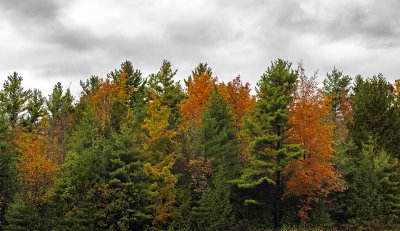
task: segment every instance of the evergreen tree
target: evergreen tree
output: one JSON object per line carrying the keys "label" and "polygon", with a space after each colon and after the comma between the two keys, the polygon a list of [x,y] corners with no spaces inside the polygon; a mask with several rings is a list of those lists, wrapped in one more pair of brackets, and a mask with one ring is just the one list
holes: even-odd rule
{"label": "evergreen tree", "polygon": [[228,108],[226,100],[218,94],[217,88],[214,88],[206,105],[206,109],[202,118],[202,125],[200,131],[200,135],[203,140],[204,149],[206,157],[206,159],[213,158],[214,160],[214,167],[217,168],[231,167],[236,164],[234,160],[237,160],[237,148],[236,132],[233,126],[232,116]]}
{"label": "evergreen tree", "polygon": [[26,110],[27,108],[27,115],[25,119],[24,117],[22,124],[23,124],[25,128],[26,126],[30,132],[31,131],[38,128],[39,123],[41,120],[47,113],[46,109],[44,108],[45,100],[40,90],[34,89],[32,93],[30,94],[27,105]]}
{"label": "evergreen tree", "polygon": [[49,132],[50,136],[57,140],[58,150],[65,156],[67,149],[67,137],[70,130],[70,116],[74,113],[74,108],[73,104],[74,99],[69,89],[67,89],[64,94],[62,83],[58,82],[54,87],[52,93],[49,97],[46,103],[48,109],[51,115],[49,119],[50,125]]}
{"label": "evergreen tree", "polygon": [[198,201],[198,206],[193,208],[191,216],[194,218],[191,218],[195,221],[197,230],[227,230],[234,225],[235,218],[232,211],[231,198],[231,186],[227,180],[227,175],[229,175],[229,170],[225,168],[225,171],[221,170],[216,173],[213,178],[213,183],[203,194],[199,202]]}
{"label": "evergreen tree", "polygon": [[212,76],[212,68],[207,65],[209,64],[205,63],[200,63],[192,72],[192,76],[201,76],[199,75],[205,74],[207,75]]}
{"label": "evergreen tree", "polygon": [[14,159],[11,153],[10,137],[11,135],[9,130],[10,124],[9,120],[0,104],[0,228],[4,220],[4,212],[9,202],[11,201],[15,186],[14,181],[15,183],[15,176]]}
{"label": "evergreen tree", "polygon": [[171,68],[171,64],[168,60],[164,60],[162,66],[157,74],[151,74],[149,78],[149,82],[148,83],[150,92],[155,92],[158,96],[160,100],[161,104],[167,106],[171,110],[171,114],[169,122],[172,127],[176,128],[179,122],[180,118],[180,114],[178,113],[179,109],[179,104],[185,96],[178,81],[175,85],[173,78],[176,74],[177,70],[173,71]]}
{"label": "evergreen tree", "polygon": [[76,106],[76,117],[74,118],[69,145],[70,151],[67,153],[58,178],[55,180],[53,189],[50,193],[51,199],[48,203],[49,212],[55,220],[54,227],[58,230],[85,230],[89,229],[93,230],[95,226],[98,226],[96,219],[97,214],[106,212],[102,209],[95,206],[101,204],[101,197],[96,197],[95,193],[96,189],[95,186],[104,183],[106,162],[102,149],[103,139],[98,136],[99,132],[98,126],[95,126],[92,107],[88,100],[83,100]]}
{"label": "evergreen tree", "polygon": [[353,172],[350,183],[349,190],[348,212],[350,216],[349,221],[353,223],[372,222],[400,222],[400,194],[399,167],[397,159],[394,159],[384,151],[380,151],[376,149],[376,145],[370,142],[369,144],[363,146],[361,153],[359,155],[359,160],[352,162],[352,170]]}
{"label": "evergreen tree", "polygon": [[344,100],[348,99],[350,93],[351,87],[351,81],[352,79],[347,75],[343,75],[342,71],[338,71],[334,66],[334,68],[331,73],[327,73],[327,78],[323,81],[324,91],[327,95],[329,95],[332,101],[332,108],[333,116],[337,118],[341,115],[342,108],[346,106],[344,104],[348,103]]}
{"label": "evergreen tree", "polygon": [[229,228],[233,225],[234,219],[232,211],[232,207],[230,199],[232,187],[229,182],[238,176],[238,150],[236,132],[233,126],[232,117],[228,109],[226,100],[218,94],[217,87],[212,92],[210,97],[206,105],[206,110],[202,119],[202,126],[200,131],[206,159],[212,159],[215,174],[212,178],[212,182],[202,196],[198,204],[199,206],[194,208],[193,215],[197,224],[197,229],[202,230],[206,229],[211,230],[224,230]]}
{"label": "evergreen tree", "polygon": [[[293,99],[293,95],[296,89],[298,72],[291,69],[291,63],[278,59],[267,70],[262,76],[258,84],[258,101],[254,109],[245,121],[245,126],[247,134],[251,141],[250,146],[251,162],[249,167],[245,169],[240,179],[235,181],[239,187],[246,188],[253,188],[265,183],[274,185],[273,194],[274,226],[280,229],[282,210],[282,198],[284,194],[284,185],[282,173],[289,162],[293,159],[298,157],[301,153],[298,146],[289,144],[287,140],[287,133],[289,129],[287,110],[289,105]],[[250,203],[259,203],[253,199],[246,202]]]}
{"label": "evergreen tree", "polygon": [[15,72],[12,75],[8,76],[6,81],[4,82],[2,91],[0,91],[0,102],[4,107],[8,116],[12,126],[17,122],[19,114],[25,110],[25,104],[28,99],[30,94],[30,90],[25,91],[22,86],[22,82],[23,78],[17,75],[19,74]]}
{"label": "evergreen tree", "polygon": [[357,81],[355,99],[355,103],[353,107],[353,119],[349,126],[349,135],[354,141],[359,148],[371,138],[377,142],[378,149],[382,149],[395,157],[399,157],[400,153],[400,133],[398,132],[400,129],[400,119],[398,116],[399,109],[395,103],[395,98],[391,86],[384,78],[381,74],[380,74],[369,79],[363,80],[359,78]]}
{"label": "evergreen tree", "polygon": [[111,152],[110,167],[108,171],[110,176],[109,184],[111,188],[117,190],[112,196],[112,208],[110,213],[114,214],[111,229],[120,230],[142,230],[151,224],[152,217],[148,207],[150,202],[149,193],[149,187],[148,180],[145,175],[142,162],[139,159],[143,159],[135,141],[136,137],[131,128],[124,124],[122,126],[120,134],[114,132],[111,142],[113,144],[113,148]]}
{"label": "evergreen tree", "polygon": [[43,230],[41,225],[40,218],[34,208],[28,204],[27,204],[22,200],[17,198],[9,207],[6,211],[5,217],[6,223],[4,227],[4,231],[36,231]]}
{"label": "evergreen tree", "polygon": [[335,127],[334,133],[335,139],[339,144],[344,142],[348,132],[346,125],[349,121],[351,117],[351,107],[352,101],[350,93],[351,89],[351,78],[347,75],[343,75],[343,73],[334,68],[331,73],[328,73],[326,78],[323,82],[323,90],[325,94],[329,97],[332,103],[331,113],[331,117],[330,119]]}
{"label": "evergreen tree", "polygon": [[[146,116],[146,112],[145,105],[147,101],[146,95],[146,91],[145,87],[147,80],[142,78],[142,74],[140,70],[133,68],[132,62],[126,61],[121,64],[121,69],[110,73],[111,79],[115,82],[122,77],[127,78],[125,86],[127,88],[125,92],[130,92],[130,96],[129,103],[130,107],[133,111],[135,116],[135,130],[139,134],[143,131],[141,126],[143,123]],[[129,89],[133,89],[132,91]]]}
{"label": "evergreen tree", "polygon": [[80,80],[80,85],[82,88],[82,95],[80,96],[87,97],[92,95],[99,90],[103,82],[104,82],[103,79],[102,79],[97,76],[91,76],[90,78],[85,81]]}

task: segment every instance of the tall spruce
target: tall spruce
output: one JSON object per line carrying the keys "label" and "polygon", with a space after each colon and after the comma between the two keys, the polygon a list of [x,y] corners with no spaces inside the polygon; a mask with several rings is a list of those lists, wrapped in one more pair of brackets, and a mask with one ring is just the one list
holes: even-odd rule
{"label": "tall spruce", "polygon": [[123,124],[119,133],[114,132],[110,141],[113,147],[111,151],[110,166],[108,170],[110,179],[109,182],[110,188],[115,189],[115,193],[111,196],[112,204],[110,213],[113,214],[112,218],[111,229],[120,230],[142,230],[151,225],[152,216],[149,209],[150,198],[149,195],[149,184],[143,168],[143,163],[141,162],[142,156],[132,128],[128,124]]}
{"label": "tall spruce", "polygon": [[197,225],[197,230],[225,230],[230,228],[234,222],[234,216],[232,211],[231,198],[231,194],[232,186],[229,182],[238,176],[239,171],[238,168],[238,146],[235,128],[233,126],[232,115],[228,108],[228,103],[223,97],[218,94],[217,88],[214,88],[206,105],[206,110],[203,116],[200,134],[204,149],[206,159],[210,159],[213,164],[214,173],[211,179],[211,182],[198,203],[200,205],[194,208],[193,212]]}

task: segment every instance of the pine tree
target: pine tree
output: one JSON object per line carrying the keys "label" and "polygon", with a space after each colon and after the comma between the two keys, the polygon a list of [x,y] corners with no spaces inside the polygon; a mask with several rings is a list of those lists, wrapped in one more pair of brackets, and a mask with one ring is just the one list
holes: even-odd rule
{"label": "pine tree", "polygon": [[192,76],[199,76],[203,74],[205,74],[211,76],[212,76],[213,72],[212,74],[212,68],[207,65],[209,64],[205,63],[199,63],[199,64],[192,72]]}
{"label": "pine tree", "polygon": [[398,132],[400,129],[400,120],[398,116],[399,109],[396,105],[392,86],[384,78],[381,74],[368,79],[363,80],[359,77],[356,86],[355,103],[353,107],[353,119],[349,126],[349,135],[354,141],[359,148],[371,138],[376,141],[379,149],[381,148],[394,157],[399,157],[400,153],[400,133]]}
{"label": "pine tree", "polygon": [[[265,183],[274,185],[273,196],[274,224],[275,228],[279,228],[281,223],[282,203],[282,199],[284,192],[283,172],[289,162],[300,155],[302,153],[298,146],[288,143],[287,137],[287,133],[289,129],[288,116],[288,106],[292,102],[297,83],[298,72],[291,69],[291,63],[278,59],[267,70],[262,76],[258,84],[258,101],[253,111],[250,112],[250,116],[245,121],[245,126],[247,135],[251,141],[250,146],[251,162],[249,167],[245,169],[240,179],[234,181],[242,188],[252,188]],[[246,201],[249,203],[259,203],[253,199]]]}
{"label": "pine tree", "polygon": [[48,203],[48,208],[49,212],[55,221],[55,227],[60,230],[81,230],[94,229],[97,224],[95,219],[96,213],[104,212],[104,209],[96,208],[95,204],[100,203],[100,198],[95,198],[94,193],[96,184],[104,183],[105,173],[105,168],[107,161],[104,156],[102,148],[103,140],[99,135],[100,131],[99,127],[94,117],[92,106],[88,100],[82,100],[77,106],[72,128],[69,145],[70,151],[66,154],[59,176],[55,179],[53,188],[50,192],[51,197]]}
{"label": "pine tree", "polygon": [[143,131],[141,126],[143,123],[146,116],[146,112],[145,105],[147,101],[146,95],[146,91],[145,87],[148,80],[142,78],[142,74],[140,70],[133,68],[132,62],[126,61],[121,64],[120,70],[116,70],[110,73],[110,76],[115,84],[120,78],[126,78],[125,91],[129,93],[129,101],[128,103],[131,109],[133,110],[135,119],[135,131],[139,134]]}
{"label": "pine tree", "polygon": [[47,108],[50,113],[49,121],[50,125],[49,130],[49,134],[53,139],[57,140],[57,148],[65,157],[67,148],[67,137],[70,130],[70,118],[74,111],[73,101],[74,99],[69,89],[67,89],[64,94],[62,83],[58,82],[54,87],[52,92],[49,96],[46,102]]}
{"label": "pine tree", "polygon": [[30,94],[26,108],[27,110],[27,114],[26,118],[24,118],[22,123],[24,127],[27,127],[29,131],[31,131],[38,128],[39,124],[41,120],[47,113],[47,111],[44,106],[45,102],[45,98],[42,95],[41,91],[36,89],[35,88],[31,94]]}
{"label": "pine tree", "polygon": [[344,142],[348,132],[346,125],[349,121],[351,117],[351,110],[352,98],[350,94],[351,88],[351,78],[347,75],[343,75],[343,73],[334,68],[331,73],[327,73],[326,79],[323,82],[323,90],[325,94],[329,97],[332,103],[331,114],[331,120],[335,127],[334,134],[335,132],[335,141],[339,144]]}
{"label": "pine tree", "polygon": [[176,128],[179,122],[180,118],[180,114],[178,113],[179,109],[179,104],[184,97],[184,94],[178,81],[175,85],[173,78],[176,74],[177,70],[173,71],[171,68],[171,63],[165,59],[158,73],[150,75],[148,83],[150,92],[155,92],[158,96],[160,100],[161,104],[167,106],[171,110],[171,114],[169,122],[172,127]]}
{"label": "pine tree", "polygon": [[19,74],[15,72],[12,75],[8,76],[6,81],[4,82],[2,91],[0,91],[0,102],[4,107],[8,116],[12,126],[17,122],[19,114],[25,110],[26,103],[28,99],[30,94],[30,90],[25,91],[22,86],[22,82],[23,78],[17,75]]}
{"label": "pine tree", "polygon": [[10,142],[11,134],[9,130],[10,124],[9,120],[4,111],[1,105],[0,107],[0,228],[4,220],[4,213],[5,209],[12,198],[12,196],[15,191],[15,171],[14,160],[13,156],[11,152],[11,147]]}

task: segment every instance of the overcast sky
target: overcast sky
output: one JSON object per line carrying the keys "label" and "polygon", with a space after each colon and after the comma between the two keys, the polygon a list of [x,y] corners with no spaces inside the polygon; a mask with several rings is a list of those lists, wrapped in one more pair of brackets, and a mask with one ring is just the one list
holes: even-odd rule
{"label": "overcast sky", "polygon": [[0,83],[3,83],[7,76],[16,70],[24,79],[24,87],[29,88],[40,88],[47,97],[56,82],[60,81],[64,86],[71,86],[73,93],[77,95],[79,91],[79,80],[84,80],[94,74],[104,78],[110,71],[119,68],[121,63],[126,60],[132,61],[135,68],[140,69],[145,77],[158,71],[164,59],[170,60],[174,68],[178,69],[177,80],[185,79],[200,62],[207,62],[220,81],[229,81],[239,74],[244,81],[254,86],[271,61],[280,58],[293,62],[295,66],[301,60],[309,74],[319,69],[319,82],[335,66],[346,74],[353,76],[360,74],[366,77],[381,73],[390,81],[400,78],[400,1],[394,0],[378,1],[364,0],[356,1],[338,0],[334,1],[322,0],[298,1],[239,0],[235,1],[229,0],[210,1],[200,0],[181,1],[175,0],[121,0],[117,1],[105,0],[67,0],[63,1],[43,0],[39,1],[27,0],[0,0]]}

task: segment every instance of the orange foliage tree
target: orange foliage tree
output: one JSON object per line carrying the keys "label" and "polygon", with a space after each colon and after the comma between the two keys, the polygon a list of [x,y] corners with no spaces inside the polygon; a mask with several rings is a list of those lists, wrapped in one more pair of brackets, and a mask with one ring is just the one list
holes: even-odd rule
{"label": "orange foliage tree", "polygon": [[249,142],[245,138],[242,132],[243,128],[243,119],[246,114],[252,109],[253,109],[256,101],[254,96],[250,96],[250,87],[249,83],[243,84],[240,79],[240,76],[238,76],[227,84],[222,83],[218,85],[219,94],[227,101],[230,108],[231,108],[233,120],[233,126],[237,129],[237,133],[238,139],[240,143],[239,148],[239,153],[241,157],[244,161],[248,161],[249,156],[248,149]]}
{"label": "orange foliage tree", "polygon": [[227,101],[233,113],[233,119],[234,125],[238,130],[242,130],[243,121],[243,117],[254,107],[255,101],[255,97],[250,96],[250,87],[249,83],[243,84],[240,79],[240,76],[238,76],[226,85],[222,83],[218,86],[220,95]]}
{"label": "orange foliage tree", "polygon": [[[39,209],[43,206],[49,197],[49,189],[51,188],[53,179],[58,173],[60,164],[62,160],[62,155],[55,149],[56,140],[48,136],[46,132],[35,130],[29,133],[21,131],[21,127],[15,130],[16,136],[13,141],[15,145],[15,149],[19,155],[15,164],[17,171],[21,177],[21,196],[26,200]],[[41,123],[46,124],[45,119]]]}
{"label": "orange foliage tree", "polygon": [[[120,78],[118,78],[115,82],[111,82],[109,75],[107,78],[101,85],[101,87],[97,90],[95,94],[90,97],[89,100],[92,103],[93,107],[94,114],[99,122],[100,126],[104,129],[106,125],[110,122],[111,118],[111,114],[110,112],[112,108],[113,104],[117,99],[122,101],[126,106],[128,110],[128,103],[130,95],[133,91],[133,87],[127,85],[127,83],[129,76],[126,71],[124,67],[119,74]],[[133,114],[129,111],[128,111],[128,116]]]}
{"label": "orange foliage tree", "polygon": [[176,194],[175,185],[177,181],[176,177],[170,171],[172,166],[175,162],[175,153],[170,152],[170,147],[176,134],[176,132],[167,129],[169,125],[168,121],[170,114],[170,112],[166,106],[161,106],[161,102],[157,97],[155,93],[153,93],[152,97],[153,101],[146,107],[149,118],[145,118],[145,122],[142,126],[148,134],[141,134],[144,140],[143,145],[143,150],[145,162],[144,167],[145,171],[151,180],[151,193],[154,199],[153,204],[154,212],[153,225],[162,226],[166,224],[167,220],[171,215],[170,210],[170,206],[175,202]]}
{"label": "orange foliage tree", "polygon": [[286,194],[302,197],[298,213],[299,217],[309,221],[308,213],[311,209],[310,203],[319,201],[321,197],[326,197],[331,190],[339,190],[343,185],[339,178],[339,174],[336,172],[332,163],[333,153],[332,142],[333,144],[333,126],[326,123],[329,116],[331,107],[329,98],[320,92],[317,88],[315,80],[315,76],[308,78],[304,73],[304,69],[300,67],[301,72],[299,86],[293,102],[290,106],[290,113],[289,122],[291,126],[290,135],[290,141],[300,146],[305,151],[301,158],[291,161],[286,168],[289,178],[286,182],[287,190]]}
{"label": "orange foliage tree", "polygon": [[187,125],[192,119],[196,125],[200,125],[201,121],[201,118],[205,108],[205,105],[210,95],[211,90],[215,87],[217,80],[216,78],[212,77],[209,74],[203,73],[200,75],[195,74],[186,81],[187,87],[186,92],[187,90],[187,98],[181,101],[180,107],[180,111],[183,116],[184,122],[183,120],[183,125]]}

